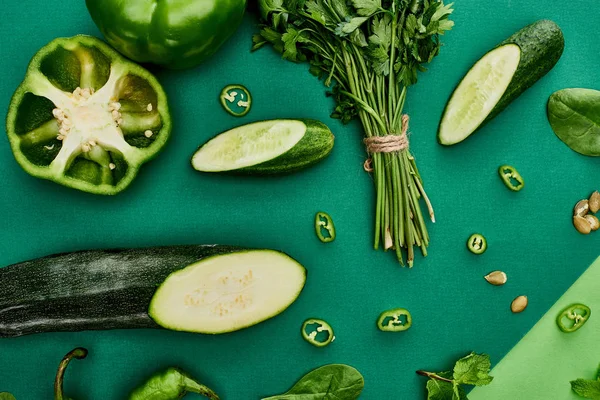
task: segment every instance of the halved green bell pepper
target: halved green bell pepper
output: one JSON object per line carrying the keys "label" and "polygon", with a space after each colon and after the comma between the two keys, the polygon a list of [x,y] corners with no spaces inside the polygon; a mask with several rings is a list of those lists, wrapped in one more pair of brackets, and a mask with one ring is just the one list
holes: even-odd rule
{"label": "halved green bell pepper", "polygon": [[16,160],[31,175],[90,193],[112,195],[124,190],[135,177],[141,165],[155,156],[165,144],[171,132],[171,121],[165,92],[155,77],[146,70],[124,58],[100,40],[87,36],[56,39],[41,49],[31,60],[24,80],[14,94],[9,107],[6,126],[9,140]]}
{"label": "halved green bell pepper", "polygon": [[138,62],[148,62],[174,69],[178,69],[194,67],[215,53],[233,34],[241,24],[246,5],[246,0],[137,0],[133,1],[115,0],[86,0],[86,4],[92,18],[109,43],[122,54]]}

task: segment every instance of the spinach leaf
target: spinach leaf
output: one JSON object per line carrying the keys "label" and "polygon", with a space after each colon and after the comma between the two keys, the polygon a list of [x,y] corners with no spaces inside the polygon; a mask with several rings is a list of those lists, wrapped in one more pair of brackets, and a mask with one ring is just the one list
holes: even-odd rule
{"label": "spinach leaf", "polygon": [[554,132],[563,142],[573,150],[584,155],[591,156],[600,156],[600,91],[588,89],[563,89],[551,95],[547,106],[548,118]]}
{"label": "spinach leaf", "polygon": [[0,392],[0,400],[15,400],[15,397],[11,394],[6,392],[2,392],[1,394]]}
{"label": "spinach leaf", "polygon": [[358,398],[364,387],[364,380],[362,375],[355,369],[347,365],[339,364],[330,364],[316,369],[310,372],[303,377],[287,392],[283,394],[264,398],[261,400],[353,400]]}

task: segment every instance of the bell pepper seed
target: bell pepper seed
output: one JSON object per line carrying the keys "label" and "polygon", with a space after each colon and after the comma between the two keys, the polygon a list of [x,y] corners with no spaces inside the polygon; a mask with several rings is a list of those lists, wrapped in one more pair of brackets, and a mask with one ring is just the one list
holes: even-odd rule
{"label": "bell pepper seed", "polygon": [[332,242],[336,237],[336,232],[334,224],[332,218],[326,213],[322,212],[318,212],[315,217],[315,228],[316,234],[320,241],[324,243]]}
{"label": "bell pepper seed", "polygon": [[513,191],[519,191],[523,189],[525,183],[522,177],[519,173],[514,167],[507,165],[502,165],[498,170],[500,176],[502,180],[506,187]]}
{"label": "bell pepper seed", "polygon": [[412,325],[412,317],[409,311],[403,308],[396,308],[398,309],[393,309],[382,312],[378,318],[377,322],[377,326],[379,330],[386,332],[396,332],[405,331],[409,329]]}
{"label": "bell pepper seed", "polygon": [[566,333],[571,333],[580,329],[589,319],[591,315],[591,309],[584,304],[576,303],[577,304],[572,304],[562,310],[557,317],[557,324],[560,330]]}
{"label": "bell pepper seed", "polygon": [[[231,115],[238,117],[243,117],[251,110],[252,99],[249,91],[243,85],[235,84],[226,86],[221,92],[220,99],[221,104],[225,110]],[[232,105],[228,103],[234,103],[241,111],[232,108]],[[239,95],[239,101],[235,102]]]}
{"label": "bell pepper seed", "polygon": [[[335,338],[333,329],[330,324],[323,320],[319,319],[312,318],[306,320],[302,325],[301,333],[303,338],[309,343],[317,347],[324,347],[330,344]],[[325,338],[319,337],[319,334],[323,333],[325,331]]]}
{"label": "bell pepper seed", "polygon": [[469,237],[467,243],[468,250],[475,254],[479,255],[484,253],[487,249],[487,241],[483,235],[479,234],[474,234]]}

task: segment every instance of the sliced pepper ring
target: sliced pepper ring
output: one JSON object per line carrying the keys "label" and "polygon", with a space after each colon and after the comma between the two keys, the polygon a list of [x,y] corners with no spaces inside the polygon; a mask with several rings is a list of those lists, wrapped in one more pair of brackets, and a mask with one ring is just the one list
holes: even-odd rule
{"label": "sliced pepper ring", "polygon": [[315,216],[315,231],[317,236],[321,242],[326,243],[334,241],[336,237],[336,233],[335,226],[332,219],[330,215],[324,212],[318,212]]}
{"label": "sliced pepper ring", "polygon": [[412,317],[410,313],[407,309],[401,308],[397,308],[382,312],[379,317],[377,321],[377,326],[379,330],[386,332],[396,332],[405,331],[409,329],[412,325]]}
{"label": "sliced pepper ring", "polygon": [[499,167],[498,171],[501,178],[506,187],[513,191],[518,191],[522,190],[525,184],[524,180],[517,170],[513,167],[509,165],[503,165]]}
{"label": "sliced pepper ring", "polygon": [[230,114],[237,117],[242,117],[248,114],[251,108],[252,102],[252,97],[248,89],[242,85],[238,84],[234,84],[224,87],[220,94],[220,102],[224,109]]}
{"label": "sliced pepper ring", "polygon": [[38,51],[29,64],[25,78],[14,94],[9,107],[6,125],[8,138],[15,158],[24,170],[33,176],[53,181],[66,186],[94,194],[112,195],[120,192],[132,182],[142,164],[153,158],[165,144],[171,132],[170,114],[165,92],[155,77],[143,68],[127,60],[103,42],[90,36],[79,36],[55,39]]}
{"label": "sliced pepper ring", "polygon": [[302,324],[301,333],[303,338],[309,343],[317,347],[324,347],[330,344],[335,338],[333,329],[330,324],[323,320],[314,318],[309,318]]}
{"label": "sliced pepper ring", "polygon": [[571,333],[580,329],[589,319],[591,315],[591,309],[584,304],[576,303],[577,304],[572,304],[562,310],[557,317],[557,324],[560,330],[566,333]]}
{"label": "sliced pepper ring", "polygon": [[484,253],[487,249],[487,242],[486,238],[482,235],[477,233],[470,236],[467,242],[467,246],[469,250],[474,254],[479,255]]}

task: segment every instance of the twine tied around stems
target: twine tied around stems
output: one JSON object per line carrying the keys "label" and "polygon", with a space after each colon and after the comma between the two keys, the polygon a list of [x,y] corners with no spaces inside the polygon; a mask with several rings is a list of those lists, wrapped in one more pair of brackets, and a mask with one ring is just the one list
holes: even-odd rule
{"label": "twine tied around stems", "polygon": [[[368,154],[381,153],[389,153],[401,151],[409,148],[409,142],[407,134],[409,126],[409,115],[403,114],[401,122],[401,135],[395,135],[391,134],[383,136],[374,136],[364,139]],[[368,157],[363,166],[366,172],[373,172],[372,159]]]}

